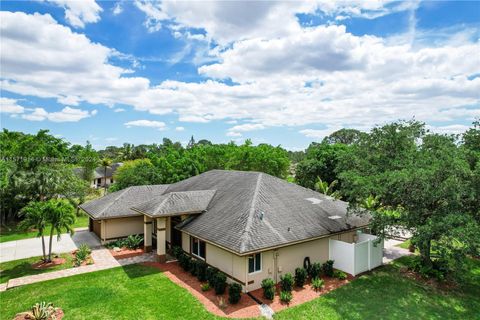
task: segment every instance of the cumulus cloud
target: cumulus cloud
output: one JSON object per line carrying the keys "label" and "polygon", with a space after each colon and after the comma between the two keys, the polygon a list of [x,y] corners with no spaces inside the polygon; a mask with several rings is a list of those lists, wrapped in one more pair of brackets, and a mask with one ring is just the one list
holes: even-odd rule
{"label": "cumulus cloud", "polygon": [[183,127],[179,126],[175,128],[175,131],[181,132],[179,131],[183,131],[186,129]]}
{"label": "cumulus cloud", "polygon": [[83,0],[79,1],[65,0],[46,0],[55,4],[65,9],[65,18],[68,22],[71,25],[78,28],[84,28],[86,23],[94,23],[100,21],[100,13],[104,10],[93,0]]}
{"label": "cumulus cloud", "polygon": [[123,112],[127,111],[125,109],[121,108],[115,108],[114,111],[116,113]]}
{"label": "cumulus cloud", "polygon": [[159,130],[164,130],[166,129],[166,125],[165,123],[160,121],[144,120],[137,120],[133,121],[130,121],[123,124],[128,128],[135,127],[146,127],[155,128]]}
{"label": "cumulus cloud", "polygon": [[2,113],[19,114],[24,113],[25,109],[23,106],[18,105],[17,100],[3,97],[0,97],[0,112]]}
{"label": "cumulus cloud", "polygon": [[[132,106],[136,110],[158,115],[176,114],[181,122],[207,122],[216,120],[248,122],[249,126],[257,124],[256,130],[276,126],[306,126],[320,123],[329,128],[348,126],[354,128],[365,127],[402,118],[413,118],[429,122],[451,121],[456,122],[478,115],[480,77],[471,77],[480,72],[479,42],[465,39],[452,45],[447,41],[435,46],[414,47],[408,44],[397,44],[386,39],[367,35],[359,36],[348,33],[345,27],[334,25],[303,28],[295,21],[296,25],[277,33],[258,35],[253,31],[238,39],[225,35],[225,41],[235,41],[230,46],[212,51],[219,62],[200,67],[198,71],[208,79],[201,82],[187,82],[166,80],[153,87],[147,78],[133,76],[130,71],[113,65],[109,60],[115,51],[102,45],[92,42],[86,37],[60,25],[49,15],[1,12],[2,51],[2,89],[19,94],[56,99],[60,102],[75,105],[84,102],[112,106],[116,104]],[[249,128],[242,124],[229,130],[226,134],[238,136]],[[269,3],[264,6],[274,6],[271,12],[292,4]],[[198,15],[196,3],[190,3],[192,20]],[[322,134],[305,131],[310,136]],[[224,81],[232,78],[234,85]],[[299,12],[311,10],[305,6]],[[185,17],[174,21],[187,21]]]}
{"label": "cumulus cloud", "polygon": [[96,115],[97,111],[95,110],[90,112],[86,110],[77,109],[69,107],[64,107],[61,111],[55,112],[47,112],[44,108],[40,108],[36,107],[31,113],[26,113],[22,115],[22,118],[27,120],[34,121],[41,121],[48,120],[54,122],[77,122],[83,119]]}
{"label": "cumulus cloud", "polygon": [[113,8],[112,11],[113,15],[118,15],[123,12],[123,8],[120,2],[117,2]]}

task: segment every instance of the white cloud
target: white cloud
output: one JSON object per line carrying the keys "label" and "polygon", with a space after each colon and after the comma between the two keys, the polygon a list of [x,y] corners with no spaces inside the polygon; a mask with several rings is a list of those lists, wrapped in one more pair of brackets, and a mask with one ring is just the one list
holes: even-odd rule
{"label": "white cloud", "polygon": [[24,113],[25,109],[23,106],[18,105],[17,100],[3,97],[0,97],[0,112],[3,113],[19,114]]}
{"label": "white cloud", "polygon": [[317,129],[305,129],[298,131],[307,137],[310,138],[318,139],[322,139],[327,136],[328,136],[334,132],[341,129],[341,127],[327,127],[329,128],[319,130]]}
{"label": "white cloud", "polygon": [[183,131],[186,129],[184,127],[178,126],[180,127],[176,127],[175,130],[176,131],[180,131],[178,132]]}
{"label": "white cloud", "polygon": [[65,18],[69,23],[71,25],[78,28],[84,28],[86,23],[94,23],[100,21],[100,13],[104,10],[93,0],[46,0],[66,9],[65,10]]}
{"label": "white cloud", "polygon": [[435,133],[446,134],[459,134],[463,133],[468,130],[470,126],[458,124],[453,124],[455,125],[438,126],[434,126],[428,125],[427,128],[433,132]]}
{"label": "white cloud", "polygon": [[228,131],[226,134],[226,136],[231,137],[241,137],[242,135],[242,134],[238,132]]}
{"label": "white cloud", "polygon": [[31,113],[26,113],[22,115],[22,118],[27,120],[34,121],[41,121],[48,120],[54,122],[77,122],[85,118],[93,116],[97,113],[96,110],[90,112],[86,110],[77,109],[69,107],[64,107],[61,111],[57,112],[47,112],[44,108],[40,108],[36,107]]}
{"label": "white cloud", "polygon": [[[401,118],[405,119],[414,118],[429,122],[451,121],[453,125],[478,114],[480,77],[470,77],[480,73],[479,43],[468,38],[457,37],[453,46],[448,40],[435,45],[418,47],[391,42],[383,38],[371,36],[358,36],[348,33],[344,27],[334,25],[303,28],[298,25],[276,34],[263,34],[259,40],[255,32],[245,34],[245,40],[234,40],[231,46],[211,50],[219,62],[198,68],[205,77],[235,80],[233,86],[211,78],[199,83],[167,80],[153,86],[147,78],[133,76],[130,71],[113,65],[108,59],[116,52],[58,24],[50,15],[0,12],[2,38],[2,89],[19,94],[68,101],[70,106],[84,102],[113,106],[117,104],[131,106],[136,110],[158,115],[176,114],[181,122],[206,122],[218,120],[246,122],[265,128],[273,126],[307,126],[320,123],[328,127],[367,127]],[[228,134],[240,135],[243,131],[231,129]],[[226,40],[236,37],[224,34]],[[212,34],[218,31],[211,26]],[[192,10],[198,6],[192,3]],[[316,134],[306,131],[302,134]]]}
{"label": "white cloud", "polygon": [[266,127],[262,124],[258,123],[247,123],[245,124],[237,125],[229,129],[229,131],[243,132],[256,130],[260,130],[265,128]]}
{"label": "white cloud", "polygon": [[159,130],[164,130],[166,129],[166,125],[165,123],[160,121],[144,120],[134,120],[136,121],[131,121],[123,124],[128,128],[135,127],[148,127],[155,128]]}
{"label": "white cloud", "polygon": [[121,112],[125,112],[126,110],[122,108],[118,108],[114,109],[114,112],[117,113]]}
{"label": "white cloud", "polygon": [[117,2],[113,8],[112,11],[113,15],[118,15],[123,12],[123,6],[122,8],[121,2]]}

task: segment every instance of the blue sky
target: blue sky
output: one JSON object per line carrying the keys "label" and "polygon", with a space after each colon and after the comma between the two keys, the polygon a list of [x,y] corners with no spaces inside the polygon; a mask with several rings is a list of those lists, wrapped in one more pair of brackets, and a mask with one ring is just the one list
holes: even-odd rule
{"label": "blue sky", "polygon": [[480,113],[480,3],[475,1],[426,1],[394,2],[388,1],[224,2],[63,1],[1,1],[1,128],[34,133],[40,129],[47,129],[73,143],[84,144],[87,139],[97,148],[129,142],[135,144],[160,142],[165,137],[186,143],[191,136],[216,142],[243,141],[249,137],[256,143],[269,143],[297,151],[343,127],[365,130],[394,120],[415,118],[426,122],[431,130],[444,133],[462,133]]}

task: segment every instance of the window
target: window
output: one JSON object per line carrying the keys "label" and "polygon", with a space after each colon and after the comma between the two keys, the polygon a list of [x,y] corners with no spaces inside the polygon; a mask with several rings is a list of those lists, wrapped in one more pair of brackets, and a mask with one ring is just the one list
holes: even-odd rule
{"label": "window", "polygon": [[258,253],[248,257],[248,263],[249,273],[261,272],[261,253]]}
{"label": "window", "polygon": [[206,256],[206,244],[205,242],[193,237],[191,237],[191,248],[192,254],[204,260],[205,260]]}

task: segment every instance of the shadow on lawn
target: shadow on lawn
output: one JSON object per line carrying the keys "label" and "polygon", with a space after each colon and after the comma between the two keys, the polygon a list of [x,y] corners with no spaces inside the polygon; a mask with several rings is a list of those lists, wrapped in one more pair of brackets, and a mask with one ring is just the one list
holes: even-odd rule
{"label": "shadow on lawn", "polygon": [[157,268],[152,267],[141,264],[135,264],[131,265],[121,266],[126,275],[131,279],[139,278],[152,275],[155,274],[162,273],[162,271]]}

